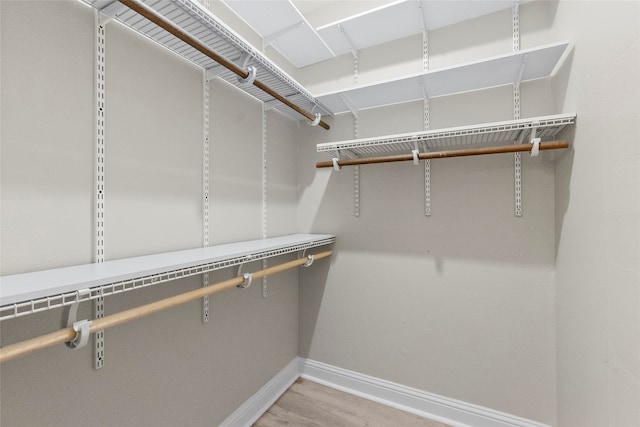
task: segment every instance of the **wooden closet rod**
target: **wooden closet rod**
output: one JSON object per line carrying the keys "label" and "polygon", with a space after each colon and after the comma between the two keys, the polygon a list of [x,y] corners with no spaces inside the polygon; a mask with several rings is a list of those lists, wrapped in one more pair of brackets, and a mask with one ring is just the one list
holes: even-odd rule
{"label": "wooden closet rod", "polygon": [[[242,284],[245,280],[243,276],[239,276],[224,281],[134,308],[93,320],[89,330],[90,334],[106,329],[177,306]],[[28,340],[0,348],[0,362],[2,362],[59,344],[73,340],[76,336],[76,332],[70,327],[61,330]],[[305,257],[254,272],[251,278],[254,280],[300,266],[306,263],[310,260]],[[312,256],[314,261],[331,256],[332,251],[324,251]]]}
{"label": "wooden closet rod", "polygon": [[[120,0],[120,2],[181,40],[220,64],[240,77],[244,79],[248,77],[249,73],[232,62],[221,56],[196,39],[191,36],[146,5],[137,0]],[[257,87],[305,117],[312,121],[316,120],[316,116],[296,105],[260,81],[255,79],[252,84]],[[330,129],[330,126],[321,119],[318,125],[326,129]]]}
{"label": "wooden closet rod", "polygon": [[[531,151],[533,144],[518,144],[505,146],[443,151],[419,153],[417,157],[421,160],[454,157],[482,155]],[[413,161],[413,154],[403,154],[399,155],[385,156],[370,158],[344,159],[337,162],[339,166],[345,166],[384,163],[406,161]],[[568,148],[568,142],[562,141],[550,141],[539,143],[539,150],[546,150]],[[335,166],[332,161],[316,162],[316,168],[326,168]]]}

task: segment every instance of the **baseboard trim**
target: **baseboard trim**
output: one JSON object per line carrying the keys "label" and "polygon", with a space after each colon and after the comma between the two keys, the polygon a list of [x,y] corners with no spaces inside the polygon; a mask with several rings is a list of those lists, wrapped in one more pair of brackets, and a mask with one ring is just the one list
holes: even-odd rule
{"label": "baseboard trim", "polygon": [[426,392],[399,384],[340,368],[316,361],[301,358],[300,363],[302,377],[349,393],[393,407],[457,427],[549,427],[548,425],[491,409]]}
{"label": "baseboard trim", "polygon": [[549,427],[548,425],[491,409],[412,388],[406,386],[312,360],[298,357],[292,361],[222,423],[220,427],[249,427],[300,377],[401,410],[448,424],[454,427]]}
{"label": "baseboard trim", "polygon": [[220,427],[241,427],[250,426],[264,414],[275,401],[300,377],[300,362],[299,358],[295,358],[283,369],[226,419],[220,425]]}

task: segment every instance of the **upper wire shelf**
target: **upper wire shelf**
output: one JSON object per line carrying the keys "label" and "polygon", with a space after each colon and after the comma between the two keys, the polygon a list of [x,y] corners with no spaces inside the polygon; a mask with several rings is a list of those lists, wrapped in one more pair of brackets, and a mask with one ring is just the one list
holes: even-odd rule
{"label": "upper wire shelf", "polygon": [[335,243],[335,235],[323,234],[295,234],[286,236],[277,237],[146,256],[34,272],[0,277],[0,320],[10,319],[80,302],[151,286],[224,268]]}
{"label": "upper wire shelf", "polygon": [[[287,99],[305,110],[324,115],[333,116],[333,112],[319,101],[295,80],[212,14],[195,0],[140,0],[147,6],[182,29],[217,53],[245,70],[252,66],[256,68],[256,78]],[[237,75],[223,67],[213,60],[176,37],[115,0],[82,0],[108,17],[112,17],[123,24],[204,69],[211,76],[216,76],[241,89],[270,106],[296,119],[301,119],[298,114],[270,95],[252,85],[240,85]]]}
{"label": "upper wire shelf", "polygon": [[496,144],[517,141],[521,142],[532,129],[536,128],[536,136],[544,140],[555,137],[563,131],[566,127],[575,123],[576,113],[563,114],[474,125],[439,129],[409,133],[318,144],[317,152],[328,152],[334,157],[340,153],[353,158],[392,152],[412,152],[418,143],[423,151],[448,147],[483,144]]}

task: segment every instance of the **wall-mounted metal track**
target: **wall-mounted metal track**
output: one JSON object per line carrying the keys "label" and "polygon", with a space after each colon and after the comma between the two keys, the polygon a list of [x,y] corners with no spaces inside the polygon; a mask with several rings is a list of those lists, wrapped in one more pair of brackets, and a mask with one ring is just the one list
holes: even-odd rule
{"label": "wall-mounted metal track", "polygon": [[[203,74],[203,141],[202,176],[203,180],[202,185],[203,206],[202,210],[203,230],[203,248],[209,246],[209,152],[209,142],[210,138],[209,125],[210,103],[210,86],[206,71]],[[202,297],[202,319],[203,323],[209,322],[209,296]],[[202,286],[205,287],[209,285],[209,272],[203,274],[202,279]]]}
{"label": "wall-mounted metal track", "polygon": [[[262,238],[266,239],[268,235],[267,231],[268,221],[267,215],[268,213],[268,192],[267,179],[268,175],[267,150],[267,113],[264,102],[262,108],[261,122],[262,126],[261,128],[262,162]],[[268,282],[267,284],[268,277],[264,276],[262,279],[262,294],[263,298],[267,298],[268,286]],[[267,269],[267,260],[264,258],[262,265],[263,269]]]}
{"label": "wall-mounted metal track", "polygon": [[[96,263],[102,263],[105,259],[105,143],[105,117],[106,113],[105,96],[105,84],[106,80],[105,73],[106,62],[105,53],[105,27],[101,21],[100,13],[96,11],[94,21],[95,41],[94,45],[95,53],[95,97],[96,119],[95,150],[95,177],[94,192],[95,208],[94,216],[95,250],[94,259]],[[94,369],[101,369],[104,365],[105,339],[103,331],[98,331],[94,336]],[[105,304],[103,296],[98,296],[94,301],[93,313],[96,320],[105,316]]]}

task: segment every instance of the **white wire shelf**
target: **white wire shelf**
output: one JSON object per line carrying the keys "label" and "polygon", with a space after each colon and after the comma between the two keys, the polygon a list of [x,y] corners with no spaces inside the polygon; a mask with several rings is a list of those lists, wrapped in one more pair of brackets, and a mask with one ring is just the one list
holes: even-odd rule
{"label": "white wire shelf", "polygon": [[209,247],[138,257],[0,277],[0,320],[5,320],[97,298],[155,285],[224,268],[335,243],[335,236],[327,234],[295,234],[279,237],[213,246]]}
{"label": "white wire shelf", "polygon": [[[296,81],[250,44],[223,23],[195,0],[143,0],[142,2],[223,57],[246,70],[249,66],[255,66],[257,70],[256,78],[295,104],[310,112],[333,116],[333,112],[325,106]],[[253,85],[239,85],[237,75],[223,67],[208,57],[115,0],[82,0],[86,3],[99,10],[107,16],[112,17],[123,24],[206,70],[212,75],[216,75],[276,109],[296,119],[302,118],[299,114]]]}
{"label": "white wire shelf", "polygon": [[225,4],[258,33],[262,36],[264,45],[271,45],[276,49],[296,67],[301,68],[336,56],[301,13],[291,1],[258,1],[236,0],[223,0]]}
{"label": "white wire shelf", "polygon": [[[317,31],[334,53],[338,55],[406,37],[426,30],[429,31],[475,18],[512,7],[516,4],[516,0],[469,1],[461,0],[457,1],[407,0],[400,0],[363,13],[359,14],[319,27]],[[400,25],[390,25],[390,23],[403,23]]]}
{"label": "white wire shelf", "polygon": [[566,41],[555,43],[493,57],[482,60],[421,73],[414,75],[317,95],[318,100],[336,114],[435,97],[483,89],[550,77],[558,66],[569,45]]}
{"label": "white wire shelf", "polygon": [[416,132],[344,141],[317,144],[317,152],[327,152],[333,157],[342,156],[348,158],[364,157],[392,152],[410,152],[416,148],[416,143],[421,151],[425,151],[457,146],[483,145],[520,142],[535,128],[537,137],[547,140],[560,134],[566,127],[575,123],[576,113],[563,114],[474,125]]}

